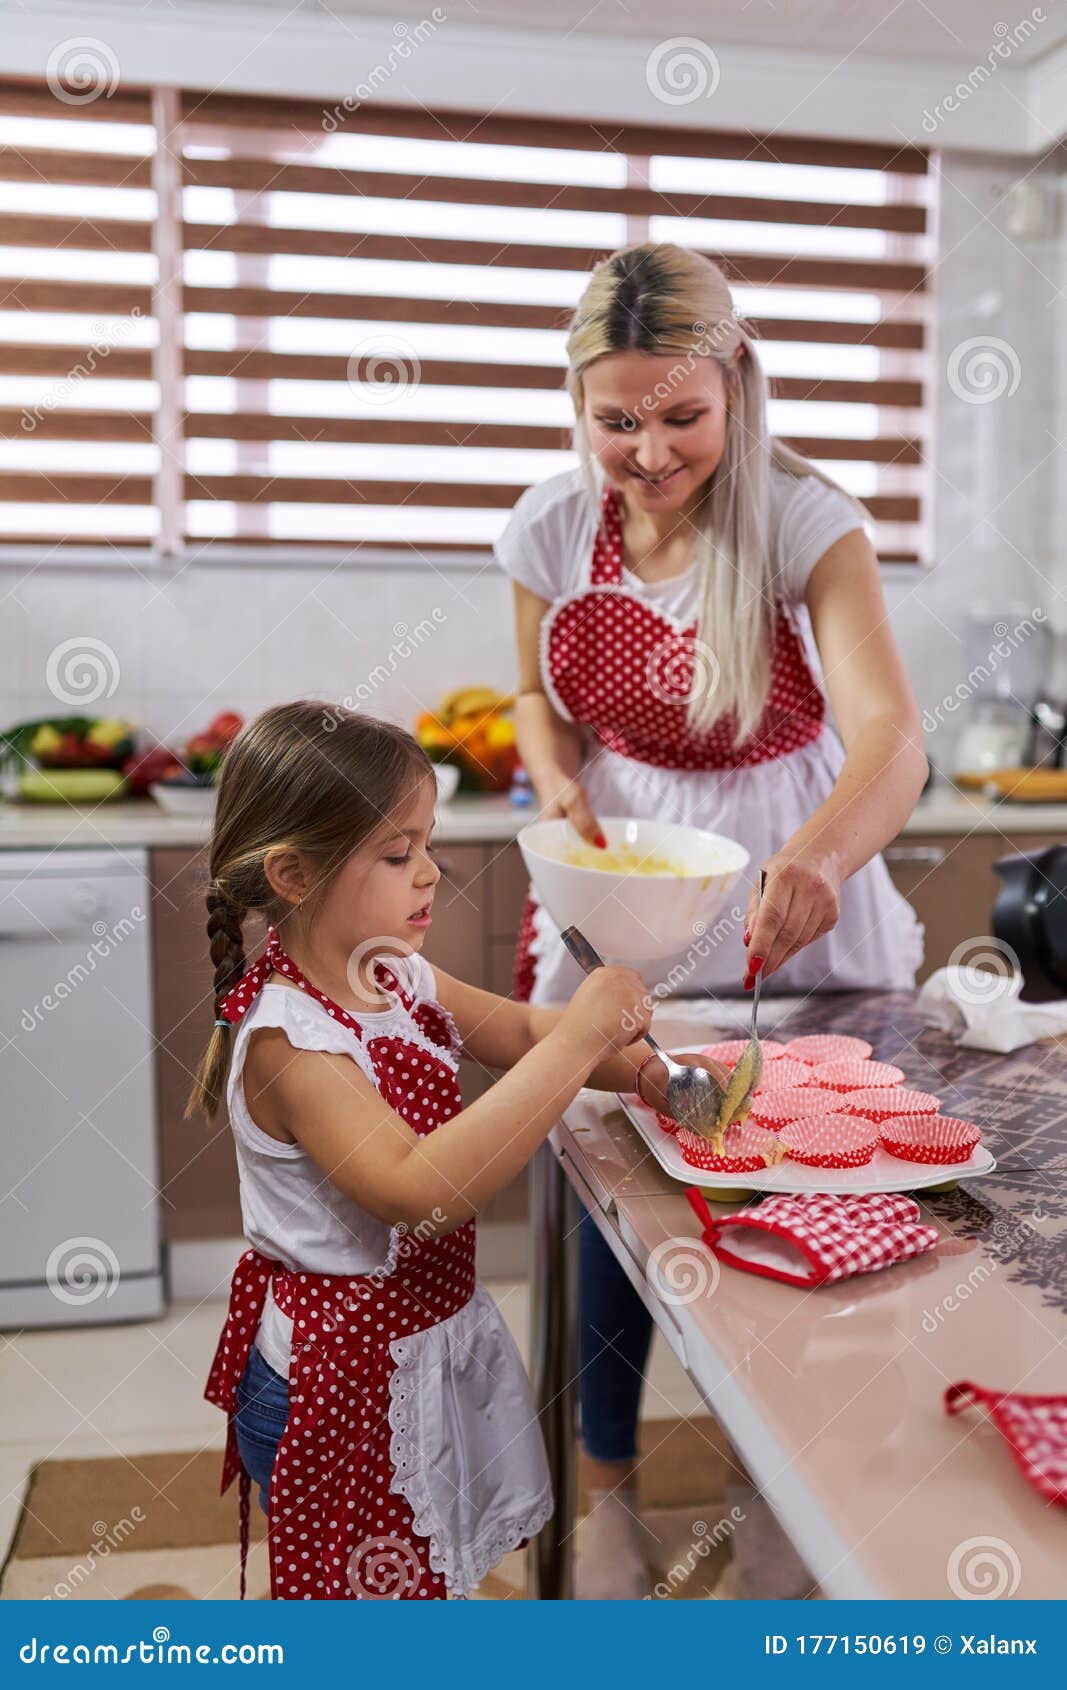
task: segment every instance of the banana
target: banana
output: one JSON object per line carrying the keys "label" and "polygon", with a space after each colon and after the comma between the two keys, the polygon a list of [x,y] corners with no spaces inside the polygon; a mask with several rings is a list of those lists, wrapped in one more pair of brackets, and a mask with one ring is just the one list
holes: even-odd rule
{"label": "banana", "polygon": [[496,689],[485,686],[466,686],[450,692],[444,699],[439,712],[440,719],[447,724],[461,716],[480,716],[510,707],[514,700],[513,695],[500,693]]}

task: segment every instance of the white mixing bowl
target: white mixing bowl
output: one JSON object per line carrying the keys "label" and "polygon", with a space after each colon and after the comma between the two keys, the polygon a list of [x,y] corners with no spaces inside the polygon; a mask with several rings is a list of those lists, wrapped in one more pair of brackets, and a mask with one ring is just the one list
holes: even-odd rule
{"label": "white mixing bowl", "polygon": [[652,875],[578,866],[565,860],[568,852],[585,844],[566,819],[537,822],[519,831],[518,840],[536,895],[560,930],[576,924],[605,960],[639,966],[682,955],[696,940],[704,940],[736,877],[749,862],[749,851],[732,839],[690,826],[629,818],[600,817],[600,824],[610,848],[625,844],[650,857],[666,857],[684,872]]}

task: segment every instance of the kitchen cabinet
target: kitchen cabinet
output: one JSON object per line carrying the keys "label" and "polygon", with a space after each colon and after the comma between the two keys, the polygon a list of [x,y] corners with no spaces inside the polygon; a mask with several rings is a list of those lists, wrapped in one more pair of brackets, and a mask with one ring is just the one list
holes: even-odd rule
{"label": "kitchen cabinet", "polygon": [[925,927],[925,959],[916,981],[921,984],[933,971],[946,965],[955,950],[992,933],[992,910],[1001,885],[992,865],[1007,855],[1046,848],[1057,838],[1047,832],[1002,834],[982,831],[968,834],[946,833],[919,836],[912,832],[891,844],[883,854],[895,885],[912,905]]}

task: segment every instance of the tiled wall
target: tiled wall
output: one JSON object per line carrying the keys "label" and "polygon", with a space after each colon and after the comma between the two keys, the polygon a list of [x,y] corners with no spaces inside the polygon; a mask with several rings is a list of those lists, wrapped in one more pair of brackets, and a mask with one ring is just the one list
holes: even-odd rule
{"label": "tiled wall", "polygon": [[[166,739],[193,733],[220,707],[250,712],[270,701],[305,694],[350,698],[364,707],[408,723],[449,688],[471,680],[507,687],[514,681],[509,586],[490,563],[480,570],[350,569],[272,564],[189,568],[179,574],[59,567],[0,571],[0,722],[53,710],[45,666],[58,643],[87,636],[112,648],[118,663],[118,689],[94,708],[132,717]],[[968,673],[965,621],[973,604],[1042,606],[1067,630],[1063,536],[1067,531],[1067,490],[1054,441],[1067,435],[1067,309],[1056,288],[1067,281],[1064,247],[1051,216],[1063,181],[1042,168],[1029,177],[1037,199],[1008,193],[1021,168],[961,154],[944,159],[939,253],[935,282],[936,493],[933,573],[887,579],[886,600],[923,708],[930,709]],[[963,341],[991,336],[1004,343],[1019,373],[1017,390],[984,403],[954,394],[945,375],[951,354]],[[947,767],[958,718],[953,716],[933,737],[934,762]],[[1042,194],[1050,229],[1040,230]]]}

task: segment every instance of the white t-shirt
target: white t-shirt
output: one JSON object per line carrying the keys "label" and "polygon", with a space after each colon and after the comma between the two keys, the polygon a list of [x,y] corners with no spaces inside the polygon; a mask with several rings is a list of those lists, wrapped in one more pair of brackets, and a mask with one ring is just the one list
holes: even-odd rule
{"label": "white t-shirt", "polygon": [[[255,1125],[244,1098],[243,1069],[252,1032],[267,1027],[280,1027],[294,1048],[325,1051],[350,1056],[377,1088],[373,1064],[363,1043],[310,995],[287,984],[266,983],[238,1025],[227,1083],[227,1104],[236,1147],[244,1235],[253,1247],[291,1269],[350,1276],[386,1269],[395,1257],[399,1234],[346,1197],[300,1145],[279,1141]],[[277,1308],[269,1289],[256,1342],[269,1365],[287,1376],[293,1322]],[[426,1037],[399,999],[389,1009],[362,1013],[357,1019],[368,1036],[399,1036],[425,1047]],[[436,999],[436,982],[432,967],[419,953],[387,959],[402,989],[417,1002]],[[455,1058],[435,1046],[435,1053],[454,1066]]]}
{"label": "white t-shirt", "polygon": [[[519,498],[493,550],[505,573],[548,601],[581,590],[588,582],[598,517],[594,519],[580,466],[530,487]],[[777,592],[788,602],[802,606],[810,572],[826,550],[844,534],[865,526],[862,516],[843,493],[812,476],[795,477],[772,465],[769,481],[769,534]],[[680,576],[649,584],[624,567],[623,578],[628,586],[664,612],[686,622],[696,619],[701,592],[695,562]]]}

